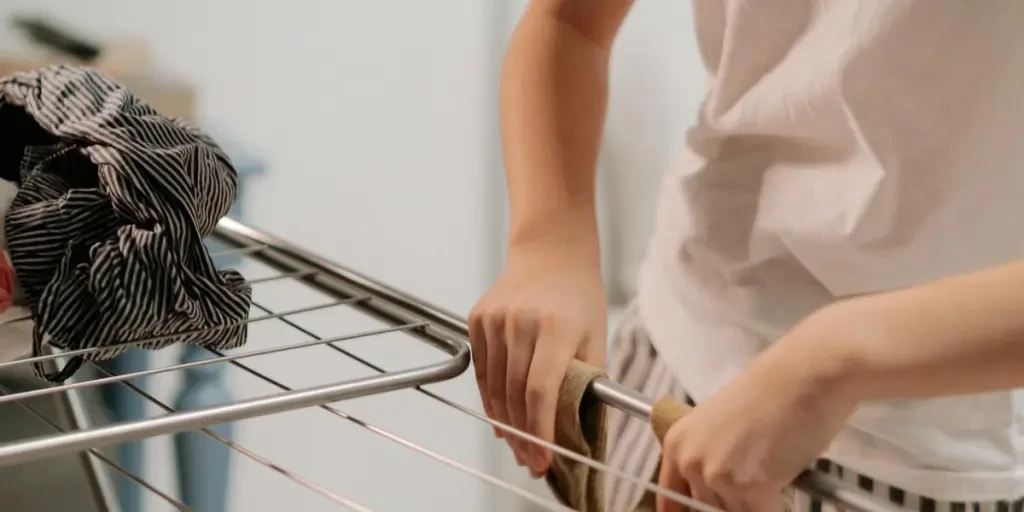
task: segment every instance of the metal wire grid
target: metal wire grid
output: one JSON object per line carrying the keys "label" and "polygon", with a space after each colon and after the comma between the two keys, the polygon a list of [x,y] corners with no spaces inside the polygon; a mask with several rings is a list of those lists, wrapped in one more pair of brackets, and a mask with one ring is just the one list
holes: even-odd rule
{"label": "metal wire grid", "polygon": [[[715,511],[683,496],[493,421],[476,411],[423,387],[427,384],[444,381],[460,375],[469,365],[466,324],[461,318],[336,264],[227,218],[219,224],[214,238],[230,248],[218,254],[248,257],[276,270],[276,274],[250,279],[254,287],[276,283],[299,283],[332,299],[303,308],[279,309],[255,300],[249,326],[275,320],[302,334],[307,341],[227,354],[211,350],[211,358],[120,375],[112,373],[100,364],[90,364],[98,377],[45,388],[18,392],[0,388],[0,404],[17,403],[59,432],[62,428],[27,404],[26,399],[63,394],[69,396],[84,389],[107,385],[127,386],[167,414],[142,420],[76,431],[0,445],[0,467],[79,451],[148,489],[176,510],[190,510],[187,506],[138,475],[131,474],[97,449],[105,446],[146,439],[153,436],[197,429],[208,437],[334,503],[351,510],[366,511],[370,509],[272,461],[269,457],[219,435],[210,425],[305,408],[316,407],[371,432],[547,510],[565,511],[567,507],[486,473],[342,411],[329,403],[408,388],[470,417],[671,498],[698,510]],[[273,387],[278,393],[199,410],[179,411],[140,387],[132,380],[214,364],[227,364]],[[298,349],[324,346],[375,372],[370,376],[296,389],[255,368],[248,360],[263,356],[282,357]],[[449,356],[439,362],[391,372],[345,346],[348,341],[379,337],[390,332],[415,337]],[[869,512],[892,510],[857,491],[817,473],[807,472],[797,483],[798,487],[847,509]],[[348,308],[381,321],[384,326],[324,338],[295,319],[314,312],[335,312],[340,308]],[[651,400],[608,380],[598,380],[591,389],[598,398],[645,421],[651,413]],[[53,361],[90,351],[79,350],[0,363],[0,369],[40,361]]]}

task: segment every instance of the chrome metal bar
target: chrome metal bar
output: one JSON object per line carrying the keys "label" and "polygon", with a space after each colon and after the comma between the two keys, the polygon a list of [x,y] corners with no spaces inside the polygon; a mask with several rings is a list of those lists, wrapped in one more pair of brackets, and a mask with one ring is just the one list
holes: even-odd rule
{"label": "chrome metal bar", "polygon": [[[572,512],[572,509],[553,501],[538,496],[526,490],[506,482],[454,460],[348,414],[330,405],[324,404],[318,407],[342,419],[346,420],[398,444],[427,456],[433,459],[499,488],[506,490],[548,510],[559,512]],[[251,375],[284,391],[291,391],[290,387],[263,373],[249,367],[238,361],[230,361],[233,365]],[[293,324],[296,328],[306,332],[303,328]],[[220,355],[219,351],[211,351],[216,355]],[[333,345],[327,345],[333,348],[340,348]],[[309,336],[317,337],[310,332]],[[265,310],[262,306],[257,306]]]}
{"label": "chrome metal bar", "polygon": [[599,378],[592,383],[590,389],[598,399],[605,403],[630,414],[635,417],[645,421],[649,420],[652,413],[653,405],[651,399],[630,388],[626,387],[606,378]]}
{"label": "chrome metal bar", "polygon": [[242,246],[214,252],[211,252],[211,258],[217,258],[227,256],[234,256],[232,257],[244,256],[257,253],[265,249],[266,247],[262,245],[256,245],[252,246]]}
{"label": "chrome metal bar", "polygon": [[[104,512],[114,512],[119,510],[112,482],[100,463],[99,457],[95,457],[89,452],[83,451],[79,453],[80,461],[84,470],[87,482],[91,490],[97,510]],[[69,391],[52,397],[56,402],[58,414],[71,431],[88,427],[91,423],[79,391]],[[47,366],[54,366],[55,361],[50,361]],[[53,367],[46,370],[53,371]],[[172,505],[177,502],[171,500]],[[22,403],[23,407],[29,405]]]}
{"label": "chrome metal bar", "polygon": [[[133,474],[95,449],[90,449],[84,452],[102,462],[112,469],[157,495],[179,511],[192,512],[189,508],[172,497],[138,476]],[[18,405],[34,417],[44,423],[57,432],[64,432],[63,428],[34,407],[24,402],[19,402]],[[105,497],[110,495],[105,496],[102,501],[98,501],[97,505],[106,511],[114,508]],[[6,386],[0,385],[0,397],[12,393]]]}
{"label": "chrome metal bar", "polygon": [[[712,508],[693,501],[684,496],[597,461],[582,456],[563,447],[484,416],[459,403],[420,386],[416,386],[416,391],[476,420],[483,422],[526,441],[543,446],[554,453],[573,461],[583,464],[639,485],[653,493],[663,495],[693,509],[697,512],[721,512]],[[385,373],[384,369],[344,347],[328,342],[327,347],[353,359],[359,364],[379,373]],[[323,341],[322,337],[286,318],[281,321],[316,341]],[[386,437],[402,444],[410,442],[370,425],[359,423]],[[423,448],[422,453],[463,471],[463,466],[456,463],[452,464]],[[477,477],[502,488],[507,488],[509,484],[502,482],[494,482],[492,476],[483,473]],[[269,313],[274,311],[254,301],[253,306]],[[340,416],[346,415],[330,407],[321,408]],[[250,369],[245,370],[266,380],[270,378],[261,375]],[[464,471],[475,476],[476,471],[468,468]],[[346,419],[359,422],[353,418],[347,416]],[[272,381],[271,384],[281,385]]]}
{"label": "chrome metal bar", "polygon": [[[430,323],[432,329],[440,330],[442,336],[455,336],[464,343],[468,338],[468,326],[464,318],[412,295],[389,286],[351,269],[329,261],[271,235],[257,230],[231,219],[221,219],[217,229],[217,236],[239,246],[263,245],[268,249],[253,254],[254,258],[270,264],[285,272],[307,269],[315,269],[331,276],[336,282],[330,285],[322,284],[328,292],[347,294],[359,290],[373,297],[384,299],[391,308],[379,308],[373,299],[353,306],[388,322],[408,321],[410,312],[416,318]],[[848,488],[840,482],[825,475],[810,471],[794,481],[794,486],[803,492],[829,500],[854,512],[892,512],[892,507],[879,503],[858,490]],[[650,419],[652,400],[605,377],[592,383],[591,391],[603,402],[644,420]],[[318,273],[309,280],[317,281]]]}
{"label": "chrome metal bar", "polygon": [[[196,329],[151,337],[98,347],[55,352],[50,354],[19,359],[11,361],[0,362],[0,370],[10,367],[54,360],[61,357],[69,357],[79,355],[86,355],[114,348],[131,348],[149,343],[208,331],[201,329]],[[370,298],[368,296],[344,298],[325,304],[304,307],[273,314],[250,318],[244,321],[215,328],[223,328],[254,323],[281,318],[285,316],[316,311],[356,303]],[[15,321],[30,321],[30,318],[13,320]]]}
{"label": "chrome metal bar", "polygon": [[396,289],[339,264],[331,262],[317,255],[268,234],[261,232],[232,219],[224,218],[218,224],[215,234],[218,240],[236,246],[251,246],[257,243],[266,246],[264,250],[251,254],[253,259],[276,268],[282,272],[314,270],[318,273],[302,281],[312,287],[320,290],[330,296],[343,297],[365,294],[371,296],[371,300],[354,304],[353,308],[386,322],[410,323],[416,321],[428,321],[431,325],[423,330],[423,340],[436,345],[439,338],[447,340],[441,348],[450,352],[454,344],[466,344],[467,330],[464,319],[455,314],[428,303],[412,295]]}
{"label": "chrome metal bar", "polygon": [[357,332],[346,335],[306,342],[240,353],[161,367],[122,374],[114,374],[103,377],[42,388],[5,395],[0,395],[0,405],[32,398],[79,390],[108,384],[180,370],[197,368],[214,364],[291,351],[321,345],[337,343],[395,332],[400,332],[421,327],[427,324],[422,322],[418,324],[409,324]]}
{"label": "chrome metal bar", "polygon": [[98,428],[0,445],[0,466],[11,465],[41,458],[101,447],[233,421],[402,389],[449,379],[460,375],[469,364],[469,350],[464,345],[451,360],[403,371],[299,390],[272,396],[247,400],[225,405],[175,413],[155,418],[111,425]]}
{"label": "chrome metal bar", "polygon": [[249,280],[250,285],[252,285],[281,280],[290,278],[299,279],[311,276],[317,272],[312,270],[308,270],[306,271],[296,271],[280,275],[261,278],[255,278]]}
{"label": "chrome metal bar", "polygon": [[[93,448],[139,440],[152,436],[173,433],[263,415],[418,386],[455,378],[467,369],[470,363],[469,347],[464,338],[456,335],[444,326],[429,324],[405,331],[452,356],[443,362],[400,371],[289,392],[278,395],[247,400],[230,404],[174,413],[164,416],[0,445],[0,466]],[[410,300],[394,290],[384,288],[365,278],[354,278],[347,269],[329,263],[307,252],[280,242],[271,247],[258,238],[266,236],[226,219],[217,230],[218,239],[239,248],[263,246],[250,257],[271,266],[313,288],[391,325],[420,324],[424,322],[416,310],[409,310]],[[87,351],[64,351],[63,357]],[[27,361],[50,358],[44,355]]]}
{"label": "chrome metal bar", "polygon": [[[324,487],[269,460],[253,451],[239,444],[224,437],[207,427],[198,429],[209,437],[289,479],[326,498],[357,512],[373,512],[367,508]],[[173,413],[175,409],[129,381],[122,380],[120,383],[166,412]],[[99,365],[92,364],[98,371],[111,378],[119,376]]]}

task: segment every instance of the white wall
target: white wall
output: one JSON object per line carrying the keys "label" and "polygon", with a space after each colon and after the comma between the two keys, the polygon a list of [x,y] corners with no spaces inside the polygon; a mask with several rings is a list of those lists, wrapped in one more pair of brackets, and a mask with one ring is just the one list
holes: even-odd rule
{"label": "white wall", "polygon": [[[143,36],[153,43],[158,68],[187,77],[201,87],[201,118],[250,146],[267,161],[270,172],[247,197],[248,220],[255,225],[456,311],[466,312],[488,281],[488,240],[486,184],[488,174],[497,174],[492,142],[493,116],[486,114],[487,74],[492,69],[490,20],[492,2],[462,0],[442,2],[313,0],[255,2],[247,0],[182,0],[171,2],[144,0],[6,0],[0,3],[0,14],[26,9],[52,12],[86,30],[107,36]],[[481,511],[482,486],[432,469],[436,465],[318,412],[240,422],[239,442],[257,451],[265,451],[312,480],[378,510],[414,510],[426,502],[438,503],[452,486],[463,487],[447,501],[446,510]],[[476,422],[408,396],[397,404],[383,399],[363,409],[378,422],[477,468],[489,465],[485,446],[496,446]],[[323,500],[240,458],[231,498],[233,511],[338,510]],[[281,358],[266,370],[289,384],[342,380],[359,374],[353,365]],[[250,348],[299,340],[285,328],[269,329],[253,328]],[[164,488],[173,489],[166,467],[167,441],[157,442],[153,479]],[[468,376],[444,388],[448,396],[475,406],[475,386]],[[238,396],[265,394],[272,390],[243,375],[230,374]],[[396,367],[422,362],[422,352],[402,349],[390,362]],[[296,307],[295,291],[264,299],[281,307]],[[443,414],[430,422],[409,422],[410,414]],[[320,323],[324,334],[337,334],[340,320]],[[162,396],[173,396],[174,381],[159,385]]]}
{"label": "white wall", "polygon": [[[247,203],[250,223],[456,311],[465,312],[500,267],[504,201],[496,134],[495,87],[504,45],[524,0],[457,0],[448,2],[312,0],[257,2],[245,0],[89,0],[3,0],[0,15],[20,9],[51,10],[87,29],[106,35],[146,36],[154,43],[158,67],[189,77],[202,87],[202,118],[249,145],[267,161],[271,171],[250,193]],[[669,164],[695,109],[703,85],[686,1],[638,1],[616,50],[603,188],[615,188],[609,213],[619,220],[613,236],[621,250],[616,274],[627,289],[646,242],[659,176]],[[522,502],[316,411],[240,422],[239,442],[278,461],[316,482],[377,510],[523,510]],[[408,393],[339,405],[464,463],[521,484],[525,479],[485,427]],[[232,510],[337,510],[334,506],[252,463],[240,460],[232,492]],[[312,356],[267,360],[257,366],[287,383],[310,384],[362,375],[356,366]],[[416,363],[429,355],[415,346],[362,346],[395,367]],[[150,477],[164,489],[173,489],[167,439],[157,439]],[[253,329],[251,349],[297,340],[294,332],[280,327]],[[441,387],[446,396],[477,407],[470,374]],[[283,308],[308,298],[286,287],[273,289],[261,299]],[[230,375],[238,396],[266,394],[271,389],[244,375]],[[322,315],[308,320],[324,334],[340,325],[353,329],[359,320]],[[175,381],[157,381],[161,397],[173,396]],[[173,362],[172,352],[160,353],[162,363]],[[0,49],[11,38],[0,30]]]}
{"label": "white wall", "polygon": [[143,36],[153,42],[158,68],[189,78],[201,87],[201,118],[242,140],[264,156],[272,171],[250,198],[252,223],[392,282],[396,282],[456,310],[466,309],[479,292],[482,276],[482,218],[466,213],[480,211],[485,201],[481,194],[492,147],[485,143],[494,121],[482,115],[487,91],[482,76],[490,67],[488,20],[492,3],[466,0],[436,4],[410,1],[368,2],[321,0],[258,3],[241,0],[187,0],[171,2],[128,0],[4,0],[0,10],[52,11],[86,30],[107,36]]}

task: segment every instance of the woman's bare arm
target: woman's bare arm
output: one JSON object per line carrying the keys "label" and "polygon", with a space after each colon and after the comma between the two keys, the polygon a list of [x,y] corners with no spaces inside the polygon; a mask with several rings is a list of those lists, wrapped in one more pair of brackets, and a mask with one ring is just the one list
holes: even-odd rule
{"label": "woman's bare arm", "polygon": [[510,247],[543,240],[553,234],[553,241],[569,242],[562,237],[570,234],[597,257],[597,237],[594,207],[595,167],[602,134],[608,94],[608,71],[612,42],[631,5],[632,0],[532,0],[512,38],[504,65],[501,87],[501,128],[510,204]]}
{"label": "woman's bare arm", "polygon": [[[910,398],[985,392],[1024,386],[1024,262],[1016,262],[903,290],[853,300],[822,311],[819,318],[849,331],[838,347],[833,346],[831,351],[846,387],[861,399]],[[829,350],[828,340],[820,340],[820,348],[814,352]]]}

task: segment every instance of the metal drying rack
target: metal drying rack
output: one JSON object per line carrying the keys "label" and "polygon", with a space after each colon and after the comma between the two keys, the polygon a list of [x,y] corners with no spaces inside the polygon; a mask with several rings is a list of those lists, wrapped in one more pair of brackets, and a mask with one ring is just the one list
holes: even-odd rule
{"label": "metal drying rack", "polygon": [[[56,433],[0,444],[0,468],[61,456],[78,455],[87,475],[97,511],[117,510],[109,479],[110,471],[121,473],[158,495],[175,509],[190,510],[185,504],[124,469],[101,450],[106,447],[184,431],[200,431],[219,442],[345,508],[362,512],[370,509],[279,466],[251,450],[218,435],[210,426],[315,406],[367,428],[388,439],[517,496],[547,510],[568,510],[564,505],[456,461],[351,416],[328,404],[334,402],[410,388],[472,417],[608,473],[701,510],[714,510],[650,483],[498,423],[423,386],[458,377],[471,363],[466,322],[463,318],[273,236],[230,219],[222,219],[212,237],[228,248],[219,254],[233,253],[276,269],[276,276],[249,280],[254,286],[269,281],[294,280],[333,299],[324,304],[286,311],[274,311],[254,301],[254,307],[264,313],[251,315],[248,324],[277,319],[304,333],[311,341],[259,350],[242,350],[229,355],[214,350],[210,359],[118,375],[96,364],[87,365],[99,370],[100,377],[87,380],[72,379],[65,384],[22,391],[0,388],[0,404],[16,403],[47,424]],[[228,363],[276,387],[280,393],[197,410],[177,411],[130,382],[134,378],[218,363]],[[375,375],[323,385],[294,389],[244,364],[245,358],[273,354],[314,346],[326,346],[375,371]],[[392,332],[406,333],[449,355],[444,361],[390,372],[344,348],[340,342]],[[83,390],[104,385],[124,385],[141,394],[167,414],[136,421],[96,426],[90,425],[80,394]],[[388,327],[323,338],[290,321],[289,316],[336,307],[347,307],[383,322]],[[866,512],[892,511],[869,496],[826,475],[809,470],[794,483],[796,487],[847,510]],[[651,413],[652,400],[605,378],[592,383],[592,392],[602,401],[646,422]],[[92,351],[87,349],[0,361],[0,371],[41,361],[48,364]],[[29,398],[56,397],[63,421],[50,420],[26,403]],[[153,340],[147,339],[124,344],[133,345]]]}

